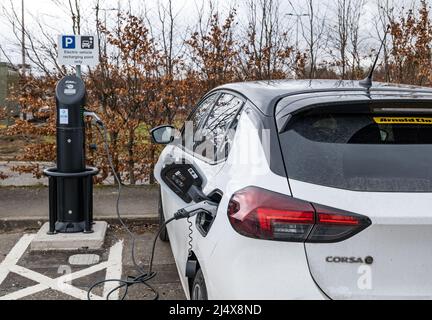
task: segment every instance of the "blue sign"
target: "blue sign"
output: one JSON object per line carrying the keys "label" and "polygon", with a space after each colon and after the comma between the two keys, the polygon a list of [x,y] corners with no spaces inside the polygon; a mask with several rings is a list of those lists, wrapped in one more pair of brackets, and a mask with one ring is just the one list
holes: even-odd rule
{"label": "blue sign", "polygon": [[76,47],[76,40],[75,36],[62,36],[62,48],[65,49],[75,49]]}

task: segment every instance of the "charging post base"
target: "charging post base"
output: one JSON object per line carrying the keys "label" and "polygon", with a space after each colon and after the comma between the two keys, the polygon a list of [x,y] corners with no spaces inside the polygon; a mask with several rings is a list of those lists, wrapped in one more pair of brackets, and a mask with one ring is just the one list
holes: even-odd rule
{"label": "charging post base", "polygon": [[35,252],[60,251],[65,252],[75,252],[78,250],[85,251],[102,249],[105,243],[106,234],[108,229],[108,223],[104,221],[98,221],[93,224],[93,232],[88,234],[84,233],[58,233],[54,236],[49,234],[49,223],[45,223],[38,232],[32,241],[30,249]]}
{"label": "charging post base", "polygon": [[89,233],[93,233],[93,177],[99,173],[99,170],[95,168],[88,168],[84,171],[80,173],[60,173],[57,168],[52,168],[44,171],[44,174],[49,177],[49,227],[48,234],[53,235],[59,233],[81,233],[79,232]]}

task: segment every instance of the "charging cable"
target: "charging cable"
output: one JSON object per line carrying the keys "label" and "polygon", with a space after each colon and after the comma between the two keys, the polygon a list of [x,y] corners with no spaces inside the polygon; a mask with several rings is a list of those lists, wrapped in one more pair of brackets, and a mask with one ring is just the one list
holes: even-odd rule
{"label": "charging cable", "polygon": [[[105,126],[99,117],[94,113],[86,112],[85,116],[93,117],[96,122],[98,130],[103,138],[103,142],[109,165],[116,182],[118,189],[118,194],[116,202],[116,211],[117,217],[124,229],[129,235],[132,243],[131,246],[131,255],[133,264],[139,275],[135,277],[128,277],[127,280],[121,279],[108,279],[94,284],[88,291],[88,300],[91,300],[91,293],[95,288],[108,282],[115,282],[120,284],[107,294],[107,299],[108,301],[113,293],[124,288],[125,290],[121,300],[125,299],[131,286],[138,284],[146,285],[154,294],[154,300],[158,300],[159,294],[150,284],[146,283],[158,275],[152,271],[155,250],[157,241],[157,237],[155,239],[153,244],[152,255],[148,272],[146,271],[137,263],[135,255],[136,243],[137,240],[135,236],[123,220],[120,213],[120,204],[122,189],[122,184],[117,172],[116,172],[109,146],[108,139],[108,134]],[[166,226],[169,223],[175,219],[169,220],[160,228],[157,236],[159,236]]]}
{"label": "charging cable", "polygon": [[136,237],[123,220],[120,213],[120,204],[122,188],[122,183],[115,169],[111,153],[109,147],[108,138],[108,134],[105,126],[99,117],[94,112],[85,112],[84,115],[92,117],[95,121],[99,132],[103,138],[105,150],[110,168],[117,184],[118,188],[118,194],[116,204],[116,211],[117,217],[123,227],[129,235],[132,242],[131,249],[132,262],[139,275],[134,277],[128,277],[126,280],[122,279],[109,279],[98,282],[91,286],[88,292],[87,298],[91,301],[91,292],[97,287],[109,282],[117,282],[119,285],[109,292],[106,298],[108,301],[112,294],[124,288],[124,293],[121,298],[121,301],[125,299],[131,286],[139,284],[144,285],[152,291],[154,295],[154,300],[159,299],[159,294],[157,290],[147,283],[156,277],[157,273],[153,271],[153,266],[156,247],[159,236],[163,232],[167,225],[174,221],[184,219],[188,219],[196,215],[200,212],[205,211],[213,214],[217,208],[217,204],[207,200],[201,202],[184,209],[179,210],[174,216],[174,217],[166,221],[160,228],[154,239],[152,247],[151,256],[149,266],[147,271],[142,268],[136,261],[135,253],[136,243]]}

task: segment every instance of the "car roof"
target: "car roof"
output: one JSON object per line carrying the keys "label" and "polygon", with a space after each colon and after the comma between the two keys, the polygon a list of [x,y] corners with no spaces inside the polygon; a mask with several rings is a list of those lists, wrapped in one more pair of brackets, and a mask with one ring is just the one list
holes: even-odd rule
{"label": "car roof", "polygon": [[[317,98],[317,95],[325,93],[348,94],[354,94],[361,95],[370,100],[377,96],[396,99],[399,98],[413,98],[432,99],[432,88],[405,85],[374,82],[372,88],[369,90],[361,86],[358,81],[324,80],[272,80],[270,81],[240,82],[223,85],[213,90],[212,92],[219,90],[227,90],[236,92],[242,95],[252,102],[261,112],[268,116],[272,116],[282,108],[289,105],[290,99],[293,101],[298,100],[298,96],[302,94],[302,98]],[[277,106],[281,100],[285,101],[283,106]]]}

